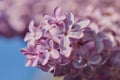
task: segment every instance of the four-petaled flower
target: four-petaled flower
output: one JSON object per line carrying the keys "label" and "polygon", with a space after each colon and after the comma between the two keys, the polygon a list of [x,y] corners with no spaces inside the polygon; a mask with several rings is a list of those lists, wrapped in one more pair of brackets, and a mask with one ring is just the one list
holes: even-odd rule
{"label": "four-petaled flower", "polygon": [[29,31],[31,31],[27,33],[24,39],[25,43],[27,40],[29,43],[29,45],[34,45],[35,40],[37,40],[41,38],[42,34],[42,31],[38,28],[40,27],[35,27],[34,25],[34,21],[31,21],[29,27]]}
{"label": "four-petaled flower", "polygon": [[40,53],[38,52],[37,51],[35,47],[31,45],[31,46],[26,47],[28,48],[23,48],[21,51],[26,57],[27,58],[26,63],[25,65],[28,66],[33,66],[33,67],[37,65],[39,60],[41,57]]}
{"label": "four-petaled flower", "polygon": [[54,48],[54,43],[51,39],[50,41],[45,40],[41,40],[41,44],[36,46],[38,47],[37,48],[38,52],[43,53],[44,57],[41,61],[41,64],[44,65],[48,62],[50,57],[52,57],[54,59],[58,59],[60,55],[58,50]]}
{"label": "four-petaled flower", "polygon": [[67,16],[63,16],[59,15],[61,14],[61,8],[60,7],[56,7],[54,11],[54,16],[51,16],[46,14],[45,13],[44,18],[48,20],[48,23],[53,24],[59,23],[59,22],[63,21],[66,17]]}

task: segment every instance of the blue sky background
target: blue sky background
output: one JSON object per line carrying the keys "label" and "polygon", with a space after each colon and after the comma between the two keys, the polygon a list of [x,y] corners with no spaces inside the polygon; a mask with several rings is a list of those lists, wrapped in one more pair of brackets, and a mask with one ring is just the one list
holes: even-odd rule
{"label": "blue sky background", "polygon": [[37,72],[35,71],[39,69],[28,67],[26,67],[24,66],[25,58],[20,52],[20,49],[26,46],[26,45],[23,40],[22,38],[17,37],[9,39],[8,38],[0,37],[0,80],[33,80],[34,73]]}

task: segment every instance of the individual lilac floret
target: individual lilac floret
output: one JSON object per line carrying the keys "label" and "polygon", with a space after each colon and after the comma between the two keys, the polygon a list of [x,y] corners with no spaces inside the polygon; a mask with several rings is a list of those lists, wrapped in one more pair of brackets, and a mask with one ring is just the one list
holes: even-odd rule
{"label": "individual lilac floret", "polygon": [[34,45],[35,40],[37,40],[41,38],[42,34],[42,31],[38,28],[40,27],[35,27],[34,25],[34,21],[31,21],[29,25],[29,31],[31,31],[27,33],[24,39],[25,43],[27,41],[30,43],[28,44]]}
{"label": "individual lilac floret", "polygon": [[29,66],[33,66],[33,67],[37,65],[40,57],[41,57],[40,52],[39,54],[34,46],[29,46],[21,50],[21,51],[25,56],[27,59],[26,60],[26,64],[24,65]]}
{"label": "individual lilac floret", "polygon": [[86,29],[85,34],[86,35],[83,39],[83,40],[94,41],[95,43],[95,47],[97,51],[97,53],[100,53],[104,48],[104,44],[103,40],[106,38],[105,35],[104,36],[101,32],[97,33],[94,33],[96,32],[92,30],[88,30],[88,32]]}
{"label": "individual lilac floret", "polygon": [[58,50],[54,48],[54,42],[52,40],[48,41],[46,40],[42,40],[42,43],[38,45],[37,46],[38,53],[39,52],[43,54],[45,58],[41,61],[42,66],[43,65],[47,64],[47,63],[51,56],[53,59],[58,59],[60,55]]}
{"label": "individual lilac floret", "polygon": [[48,20],[48,23],[53,24],[59,23],[59,22],[63,21],[66,17],[67,16],[63,16],[59,15],[61,14],[61,8],[60,7],[56,7],[54,11],[54,16],[51,16],[46,14],[45,13],[44,18]]}
{"label": "individual lilac floret", "polygon": [[[75,48],[74,54],[78,54],[80,56],[75,56],[74,61],[73,59],[73,63],[74,67],[75,67],[79,69],[84,68],[89,66],[92,70],[93,68],[94,70],[93,65],[97,65],[101,63],[102,61],[102,56],[101,55],[97,53],[96,49],[95,45],[96,47],[95,42],[91,41],[89,41],[89,42],[83,45],[82,45],[76,49]],[[79,61],[78,59],[79,57]]]}

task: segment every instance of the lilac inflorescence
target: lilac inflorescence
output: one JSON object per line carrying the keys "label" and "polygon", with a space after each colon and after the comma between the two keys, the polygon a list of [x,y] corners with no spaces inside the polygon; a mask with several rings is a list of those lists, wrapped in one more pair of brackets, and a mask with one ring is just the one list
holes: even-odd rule
{"label": "lilac inflorescence", "polygon": [[[22,49],[21,51],[23,55],[27,58],[26,61],[26,66],[32,66],[32,67],[36,66],[44,71],[51,72],[56,76],[60,76],[62,75],[67,76],[63,79],[68,80],[74,80],[72,79],[68,79],[67,75],[68,76],[72,74],[76,74],[76,76],[79,74],[83,72],[83,70],[89,69],[94,71],[96,68],[101,66],[105,64],[110,59],[111,55],[114,55],[111,53],[116,53],[112,59],[111,62],[115,63],[114,64],[119,66],[119,64],[120,60],[118,56],[120,55],[120,43],[118,39],[119,37],[114,33],[106,31],[102,28],[98,26],[96,27],[99,28],[98,31],[94,31],[96,30],[93,28],[97,26],[92,25],[92,19],[86,18],[80,18],[79,20],[75,20],[75,19],[74,15],[70,12],[68,12],[64,15],[61,14],[61,9],[60,7],[56,7],[54,11],[54,15],[53,16],[46,14],[43,15],[44,19],[44,23],[40,23],[40,25],[36,27],[35,25],[34,27],[34,21],[31,21],[29,27],[29,31],[26,35],[24,39],[25,42],[27,42],[27,47]],[[116,58],[114,60],[114,57],[118,57]]]}

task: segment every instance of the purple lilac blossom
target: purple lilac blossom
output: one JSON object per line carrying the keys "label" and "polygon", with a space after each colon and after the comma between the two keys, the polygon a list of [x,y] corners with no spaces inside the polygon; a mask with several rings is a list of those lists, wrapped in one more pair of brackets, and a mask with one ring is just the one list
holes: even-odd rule
{"label": "purple lilac blossom", "polygon": [[[116,32],[119,28],[116,23],[114,24],[110,24],[115,22],[119,19],[115,19],[118,18],[114,16],[114,10],[110,7],[110,11],[101,13],[101,9],[96,9],[94,13],[87,14],[88,18],[84,18],[76,19],[73,14],[74,13],[68,12],[63,16],[60,13],[61,8],[60,7],[56,7],[54,11],[54,16],[51,16],[47,14],[43,15],[44,20],[37,26],[35,26],[33,21],[32,20],[29,26],[29,31],[25,37],[25,41],[27,42],[27,47],[22,49],[21,51],[25,56],[27,58],[26,62],[26,66],[38,66],[38,68],[44,71],[53,73],[55,77],[58,76],[64,76],[64,80],[76,80],[80,79],[91,80],[95,80],[99,78],[103,80],[112,80],[113,78],[111,74],[113,73],[109,73],[105,76],[103,67],[104,68],[109,71],[111,71],[114,69],[118,71],[119,71],[119,65],[120,59],[119,54],[120,54],[119,50],[120,46],[120,36],[119,32]],[[116,76],[116,80],[120,79]],[[96,18],[95,16],[99,16],[97,15],[101,16]]]}
{"label": "purple lilac blossom", "polygon": [[[29,29],[30,32],[27,33],[24,40],[28,43],[27,46],[28,48],[26,48],[21,50],[23,54],[24,53],[24,54],[27,57],[27,62],[30,62],[30,60],[31,60],[31,64],[33,62],[33,60],[31,60],[31,58],[33,59],[33,57],[28,57],[29,54],[30,53],[30,56],[32,56],[31,53],[35,53],[36,54],[37,53],[38,55],[37,54],[35,58],[37,58],[37,60],[35,61],[37,65],[38,61],[43,65],[44,65],[50,62],[49,61],[50,59],[53,59],[53,60],[56,59],[58,62],[56,63],[57,64],[61,63],[62,60],[61,59],[65,59],[61,57],[63,56],[69,59],[70,56],[72,51],[72,46],[69,46],[72,45],[72,41],[70,40],[72,38],[78,40],[78,39],[81,39],[84,36],[84,31],[88,24],[89,25],[90,22],[89,19],[86,18],[86,19],[82,19],[77,22],[76,23],[74,22],[74,17],[72,13],[68,13],[66,14],[65,18],[59,21],[58,19],[56,24],[56,21],[52,23],[49,23],[49,21],[50,19],[47,18],[46,20],[48,21],[48,23],[46,24],[46,21],[45,22],[44,24],[46,24],[47,25],[47,24],[50,24],[48,25],[48,29],[46,29],[47,31],[44,32],[44,34],[43,34],[43,29],[45,29],[45,28],[44,28],[45,26],[43,26],[41,27],[41,26],[36,27],[34,26],[34,22],[32,21],[30,22]],[[55,42],[54,39],[51,38],[51,36],[54,36],[57,37],[61,41],[58,43]],[[60,7],[57,7],[55,10],[54,13],[56,15],[59,14],[60,11]],[[61,22],[62,24],[64,24],[63,26],[59,26],[59,22]],[[34,47],[32,47],[34,50],[30,50],[31,49],[31,46],[34,46]],[[43,59],[41,59],[41,56],[43,56]],[[41,56],[39,56],[39,53]],[[38,60],[38,57],[39,57],[39,60]],[[47,37],[46,35],[48,35]],[[26,55],[25,53],[27,53]],[[30,65],[30,63],[28,63]],[[32,66],[34,66],[33,64]],[[30,49],[29,49],[30,46]],[[45,15],[44,16],[45,17]],[[33,51],[31,52],[31,51]],[[49,16],[49,15],[48,15]],[[60,17],[60,16],[59,16]],[[46,27],[47,28],[47,27]],[[49,28],[50,27],[50,28]],[[43,34],[43,35],[42,34]],[[30,50],[30,51],[29,51]],[[33,55],[34,56],[34,55]],[[61,56],[60,56],[61,55]],[[30,58],[30,59],[29,59]]]}

